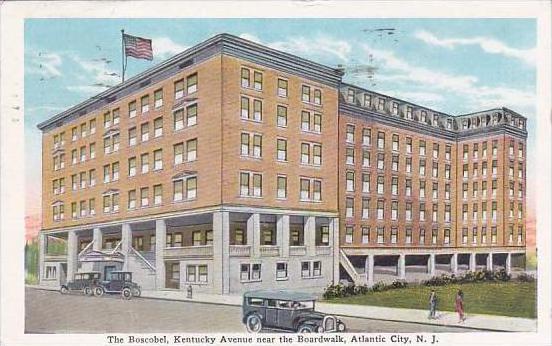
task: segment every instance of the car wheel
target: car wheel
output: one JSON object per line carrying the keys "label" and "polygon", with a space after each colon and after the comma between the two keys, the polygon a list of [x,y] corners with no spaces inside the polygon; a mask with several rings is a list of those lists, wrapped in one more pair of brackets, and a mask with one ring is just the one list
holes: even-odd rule
{"label": "car wheel", "polygon": [[133,288],[132,293],[133,296],[139,297],[141,296],[141,292],[140,288]]}
{"label": "car wheel", "polygon": [[103,295],[105,292],[104,288],[99,286],[93,289],[95,290],[93,291],[95,296],[99,297],[103,296]]}
{"label": "car wheel", "polygon": [[249,316],[248,315],[246,322],[246,328],[249,333],[259,333],[262,329],[263,328],[262,324],[262,320],[259,315],[254,314]]}
{"label": "car wheel", "polygon": [[88,287],[85,287],[83,291],[84,291],[84,295],[89,296],[93,295],[93,291],[92,288],[87,286]]}
{"label": "car wheel", "polygon": [[128,300],[132,298],[132,293],[131,289],[127,287],[122,290],[121,295],[123,299]]}
{"label": "car wheel", "polygon": [[62,294],[66,294],[68,293],[68,289],[67,287],[63,285],[62,287],[61,285],[60,292]]}
{"label": "car wheel", "polygon": [[313,327],[309,325],[301,325],[298,330],[298,333],[313,333],[314,331]]}
{"label": "car wheel", "polygon": [[344,323],[340,322],[338,322],[337,326],[337,330],[340,332],[345,332],[346,330],[346,325]]}

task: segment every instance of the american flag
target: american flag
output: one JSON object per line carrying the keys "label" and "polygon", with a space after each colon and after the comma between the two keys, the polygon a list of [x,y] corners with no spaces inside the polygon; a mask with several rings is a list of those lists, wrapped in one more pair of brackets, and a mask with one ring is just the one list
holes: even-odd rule
{"label": "american flag", "polygon": [[140,59],[153,60],[152,40],[130,35],[123,34],[123,39],[125,51],[125,55]]}

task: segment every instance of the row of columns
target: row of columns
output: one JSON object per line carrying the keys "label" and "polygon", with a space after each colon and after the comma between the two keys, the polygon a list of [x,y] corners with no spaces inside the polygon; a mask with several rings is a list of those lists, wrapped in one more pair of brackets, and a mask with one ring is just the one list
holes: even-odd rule
{"label": "row of columns", "polygon": [[[374,284],[374,255],[372,254],[366,255],[365,270],[367,285],[370,286]],[[405,254],[400,254],[397,262],[396,275],[401,279],[406,279],[406,271]],[[427,265],[427,272],[429,276],[435,276],[436,260],[436,254],[429,254]],[[454,274],[458,274],[458,252],[451,255],[450,264],[450,271]],[[476,253],[470,253],[469,264],[469,271],[476,271]],[[511,253],[507,253],[505,265],[505,270],[509,275],[511,272]],[[486,267],[491,271],[493,267],[493,253],[488,253]]]}

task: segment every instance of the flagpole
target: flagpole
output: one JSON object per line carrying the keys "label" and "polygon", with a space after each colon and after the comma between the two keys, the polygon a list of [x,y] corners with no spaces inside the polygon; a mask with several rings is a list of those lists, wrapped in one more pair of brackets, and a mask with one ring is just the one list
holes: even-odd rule
{"label": "flagpole", "polygon": [[122,43],[122,75],[121,73],[122,79],[122,83],[124,83],[125,75],[125,68],[126,70],[125,61],[126,56],[125,52],[124,37],[124,29],[121,29],[121,31],[122,37],[121,35]]}

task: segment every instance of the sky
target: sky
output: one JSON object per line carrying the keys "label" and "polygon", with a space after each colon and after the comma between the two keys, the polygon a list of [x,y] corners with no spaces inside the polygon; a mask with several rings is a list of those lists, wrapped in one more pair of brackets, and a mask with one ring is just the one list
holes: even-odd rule
{"label": "sky", "polygon": [[229,33],[333,67],[345,67],[344,81],[453,115],[468,113],[504,106],[528,117],[528,146],[527,191],[529,216],[534,215],[534,185],[536,106],[536,21],[531,19],[252,19],[190,19],[26,19],[25,24],[25,110],[26,198],[27,231],[33,233],[40,227],[40,185],[41,135],[36,125],[58,113],[120,83],[121,63],[121,28],[125,33],[153,39],[154,61],[128,59],[126,78],[135,75],[188,48],[219,33]]}

